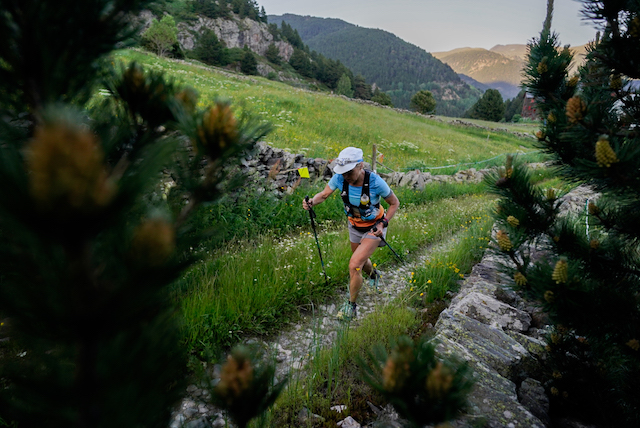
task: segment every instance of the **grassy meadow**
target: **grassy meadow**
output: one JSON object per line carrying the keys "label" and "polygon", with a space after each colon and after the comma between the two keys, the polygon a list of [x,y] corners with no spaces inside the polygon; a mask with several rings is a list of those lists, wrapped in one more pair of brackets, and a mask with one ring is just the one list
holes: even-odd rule
{"label": "grassy meadow", "polygon": [[[351,254],[341,200],[337,192],[316,208],[319,244],[323,254],[328,280],[324,277],[307,212],[301,208],[302,199],[323,189],[324,181],[305,183],[279,198],[270,193],[247,189],[238,194],[224,196],[218,203],[203,207],[197,213],[196,227],[215,228],[218,235],[194,249],[202,258],[175,285],[173,295],[184,319],[184,335],[196,373],[200,361],[217,362],[230,347],[250,336],[268,336],[299,317],[301,310],[334,297],[348,285],[348,261]],[[247,77],[193,62],[164,59],[137,49],[115,52],[112,63],[137,61],[147,68],[163,71],[181,83],[192,87],[200,93],[199,107],[205,107],[219,98],[231,100],[234,110],[259,116],[275,125],[265,140],[273,146],[311,157],[334,158],[345,146],[357,146],[370,154],[374,143],[386,167],[395,170],[422,169],[440,175],[462,169],[503,165],[506,154],[518,153],[531,161],[543,161],[532,138],[520,138],[511,132],[535,133],[535,124],[477,123],[490,128],[509,128],[495,131],[451,124],[452,118],[436,118],[364,104],[256,76]],[[299,426],[295,416],[303,406],[329,420],[336,417],[328,412],[328,403],[344,402],[354,417],[367,412],[366,398],[372,393],[357,377],[356,358],[367,352],[376,341],[388,342],[400,334],[422,335],[435,321],[449,290],[454,290],[482,256],[488,244],[492,222],[490,215],[494,200],[487,194],[483,184],[433,184],[420,191],[404,188],[393,188],[401,203],[387,238],[395,250],[411,261],[429,248],[429,258],[404,279],[407,287],[395,301],[367,317],[356,330],[346,329],[333,348],[318,351],[302,377],[295,378],[267,416],[268,426]],[[371,259],[384,272],[392,274],[398,262],[388,249],[381,249]],[[540,169],[535,178],[541,182],[555,179],[553,174]]]}
{"label": "grassy meadow", "polygon": [[[375,143],[383,158],[384,165],[395,170],[419,167],[438,167],[446,165],[478,162],[507,153],[534,151],[534,140],[519,138],[508,132],[484,130],[448,124],[451,118],[432,119],[427,116],[380,107],[365,105],[325,93],[308,91],[283,83],[256,76],[246,76],[227,72],[195,62],[170,60],[140,50],[121,50],[114,54],[113,63],[136,61],[148,68],[163,70],[178,81],[196,89],[200,95],[200,108],[210,104],[217,98],[230,99],[237,110],[245,110],[272,123],[276,129],[265,138],[272,146],[285,149],[293,153],[304,153],[308,156],[332,159],[346,146],[361,147],[367,155]],[[512,129],[533,134],[536,130],[529,126],[525,125]],[[482,124],[495,128],[516,127],[511,125],[486,122]]]}
{"label": "grassy meadow", "polygon": [[[329,281],[324,279],[307,213],[301,209],[301,199],[322,189],[324,182],[302,185],[291,194],[278,199],[269,192],[258,193],[250,190],[201,209],[197,215],[198,227],[209,228],[212,224],[219,232],[215,239],[195,249],[203,258],[175,286],[175,297],[184,314],[186,341],[193,355],[206,360],[216,359],[219,353],[250,335],[269,334],[297,316],[301,307],[330,297],[348,282],[347,264],[350,252],[340,198],[336,194],[317,208],[319,237]],[[274,124],[274,130],[264,139],[273,146],[314,157],[333,158],[346,146],[357,146],[368,152],[376,144],[385,166],[398,170],[478,162],[495,157],[494,164],[503,164],[502,154],[527,152],[532,159],[538,159],[533,139],[518,137],[508,131],[493,131],[449,124],[449,118],[437,118],[354,102],[330,94],[310,91],[256,76],[246,76],[192,62],[167,59],[139,50],[121,50],[113,54],[112,64],[137,61],[146,68],[162,71],[180,83],[193,87],[200,95],[199,106],[204,107],[221,98],[230,100],[236,112],[257,115]],[[390,239],[395,250],[411,257],[423,248],[453,239],[475,219],[484,218],[491,204],[482,185],[450,185],[434,184],[420,192],[407,189],[394,189],[401,202],[400,210],[394,219]],[[444,296],[477,260],[486,244],[485,239],[474,242],[476,250],[426,266],[407,279],[408,295],[414,304],[424,306]],[[391,251],[377,251],[374,261],[384,270],[395,263]]]}

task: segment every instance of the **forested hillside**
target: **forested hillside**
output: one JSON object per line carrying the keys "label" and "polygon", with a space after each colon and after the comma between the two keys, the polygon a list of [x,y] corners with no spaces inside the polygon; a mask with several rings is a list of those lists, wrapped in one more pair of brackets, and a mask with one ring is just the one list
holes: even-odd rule
{"label": "forested hillside", "polygon": [[284,21],[298,32],[304,42],[309,48],[330,58],[340,61],[356,73],[361,74],[370,82],[389,94],[395,106],[408,108],[411,96],[420,90],[428,90],[432,92],[437,101],[436,113],[444,115],[453,116],[461,116],[481,96],[480,91],[464,83],[452,68],[444,64],[422,49],[407,42],[386,31],[359,27],[337,19],[316,18],[286,14],[281,16],[269,15],[268,19],[270,23],[280,23]]}

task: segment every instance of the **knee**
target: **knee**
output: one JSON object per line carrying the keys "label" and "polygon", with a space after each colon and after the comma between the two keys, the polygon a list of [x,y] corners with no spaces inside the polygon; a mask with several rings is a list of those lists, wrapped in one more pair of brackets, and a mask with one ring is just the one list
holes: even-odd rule
{"label": "knee", "polygon": [[352,274],[360,273],[362,270],[364,264],[357,261],[351,260],[349,263],[349,272]]}

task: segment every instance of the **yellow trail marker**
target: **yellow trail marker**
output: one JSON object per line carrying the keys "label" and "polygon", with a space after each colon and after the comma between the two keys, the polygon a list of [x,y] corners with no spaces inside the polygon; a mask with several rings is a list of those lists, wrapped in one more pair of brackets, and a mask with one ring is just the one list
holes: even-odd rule
{"label": "yellow trail marker", "polygon": [[300,168],[297,170],[301,178],[310,178],[309,171],[307,167],[302,167],[304,168]]}

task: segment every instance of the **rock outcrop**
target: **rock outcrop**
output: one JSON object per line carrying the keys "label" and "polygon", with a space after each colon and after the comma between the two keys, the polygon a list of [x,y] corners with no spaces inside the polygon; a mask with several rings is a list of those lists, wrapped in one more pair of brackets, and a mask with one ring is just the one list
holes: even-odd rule
{"label": "rock outcrop", "polygon": [[266,54],[268,48],[271,44],[275,44],[280,56],[284,61],[288,61],[293,53],[293,46],[287,42],[280,40],[276,41],[265,23],[255,21],[248,18],[240,19],[236,17],[232,20],[219,18],[215,19],[199,16],[197,20],[192,22],[187,23],[183,22],[178,24],[178,40],[180,45],[183,50],[190,50],[194,49],[197,37],[207,29],[214,31],[218,39],[226,43],[227,48],[243,48],[246,46],[254,52],[262,56]]}

